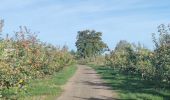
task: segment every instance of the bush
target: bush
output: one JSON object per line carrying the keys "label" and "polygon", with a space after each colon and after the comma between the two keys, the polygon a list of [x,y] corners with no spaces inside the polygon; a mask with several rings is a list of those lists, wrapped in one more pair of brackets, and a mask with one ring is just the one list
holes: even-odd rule
{"label": "bush", "polygon": [[31,33],[26,27],[20,27],[20,31],[15,33],[15,37],[11,38],[8,37],[8,36],[4,39],[0,41],[0,82],[1,92],[2,97],[4,97],[3,92],[3,90],[7,88],[8,89],[11,87],[15,87],[17,88],[16,93],[21,90],[23,89],[23,88],[30,79],[33,79],[45,77],[46,75],[50,75],[62,69],[64,66],[72,64],[74,61],[72,55],[65,49],[61,49],[49,44],[43,43],[42,42],[38,40],[36,35]]}
{"label": "bush", "polygon": [[166,26],[162,24],[162,26],[161,24],[158,28],[159,36],[157,40],[154,34],[153,35],[153,40],[155,44],[155,48],[154,53],[155,55],[154,58],[155,56],[154,61],[154,65],[156,69],[156,74],[155,78],[158,80],[165,81],[170,83],[170,26]]}
{"label": "bush", "polygon": [[155,47],[154,51],[149,50],[140,45],[136,45],[126,42],[128,41],[123,40],[118,43],[116,47],[110,54],[106,56],[107,64],[113,67],[118,69],[122,72],[127,74],[136,74],[141,75],[142,79],[149,80],[153,80],[157,82],[157,84],[161,84],[163,82],[168,83],[169,85],[170,81],[170,28],[165,26],[166,25],[160,25],[158,28],[159,35],[158,39],[156,38],[154,34],[153,35],[153,39],[155,46]]}

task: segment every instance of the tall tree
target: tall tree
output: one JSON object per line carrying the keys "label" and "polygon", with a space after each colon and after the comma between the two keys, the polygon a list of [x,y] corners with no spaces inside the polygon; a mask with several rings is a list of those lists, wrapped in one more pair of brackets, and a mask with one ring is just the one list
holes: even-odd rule
{"label": "tall tree", "polygon": [[155,55],[155,59],[154,64],[156,67],[156,75],[159,81],[160,80],[166,80],[170,82],[170,26],[167,26],[163,24],[158,27],[159,36],[157,39],[153,33],[153,40],[155,44],[155,48],[156,47],[154,51]]}
{"label": "tall tree", "polygon": [[82,31],[79,31],[77,37],[76,45],[77,49],[77,52],[80,58],[94,57],[101,54],[106,50],[107,46],[102,40],[101,35],[102,37],[102,33],[101,32],[97,32],[94,30],[90,31],[92,30],[86,30]]}

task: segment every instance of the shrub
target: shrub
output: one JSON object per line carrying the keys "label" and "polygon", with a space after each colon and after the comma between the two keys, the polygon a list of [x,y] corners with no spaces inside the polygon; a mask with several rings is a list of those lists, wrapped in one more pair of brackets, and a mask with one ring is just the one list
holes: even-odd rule
{"label": "shrub", "polygon": [[141,75],[142,79],[156,81],[157,84],[161,84],[163,82],[168,83],[169,85],[170,81],[170,28],[162,24],[158,28],[159,36],[157,39],[153,33],[153,40],[155,45],[155,49],[152,51],[140,45],[136,45],[126,42],[128,41],[122,40],[118,43],[116,47],[110,54],[106,56],[107,64],[108,64],[113,67],[119,69],[121,72],[131,74],[135,73]]}
{"label": "shrub", "polygon": [[37,36],[29,31],[26,27],[20,27],[20,31],[16,32],[15,37],[11,38],[7,35],[8,36],[4,39],[0,41],[0,85],[2,94],[2,97],[4,97],[3,93],[4,89],[13,87],[17,88],[17,89],[16,93],[22,89],[30,79],[42,78],[46,76],[46,75],[50,75],[60,70],[65,66],[73,63],[74,61],[72,56],[65,48],[64,50],[60,48],[54,46],[50,44],[43,43],[37,39]]}

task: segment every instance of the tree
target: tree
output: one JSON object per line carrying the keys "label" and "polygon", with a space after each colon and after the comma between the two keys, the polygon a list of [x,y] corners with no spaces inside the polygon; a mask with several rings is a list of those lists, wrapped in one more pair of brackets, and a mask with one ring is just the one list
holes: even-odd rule
{"label": "tree", "polygon": [[170,83],[170,26],[167,26],[163,24],[159,26],[158,29],[159,35],[158,40],[155,36],[155,34],[153,34],[153,40],[155,44],[155,51],[154,49],[155,56],[154,63],[153,63],[156,69],[156,79],[159,80],[164,81],[162,80],[169,81]]}
{"label": "tree", "polygon": [[110,57],[112,66],[115,68],[116,67],[120,69],[120,71],[126,72],[127,73],[131,73],[135,72],[136,68],[135,69],[136,61],[136,54],[133,47],[131,43],[130,43],[125,40],[121,40],[116,46],[115,48],[111,53]]}
{"label": "tree", "polygon": [[4,20],[0,20],[0,32],[2,32],[2,29],[4,25]]}
{"label": "tree", "polygon": [[73,48],[70,52],[71,55],[75,56],[76,55],[76,51],[74,51]]}
{"label": "tree", "polygon": [[131,46],[131,44],[125,40],[120,40],[118,44],[116,45],[115,50],[116,51],[126,50],[124,49]]}
{"label": "tree", "polygon": [[102,33],[101,32],[97,32],[93,30],[92,31],[90,30],[86,30],[82,31],[79,31],[77,37],[76,45],[77,49],[77,52],[80,58],[94,57],[101,54],[106,50],[107,46],[102,40],[101,35],[102,37]]}

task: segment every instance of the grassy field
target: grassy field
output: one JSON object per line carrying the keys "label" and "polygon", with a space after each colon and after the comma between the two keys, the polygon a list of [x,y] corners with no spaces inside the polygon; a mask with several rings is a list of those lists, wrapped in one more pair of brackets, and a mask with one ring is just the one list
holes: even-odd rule
{"label": "grassy field", "polygon": [[131,76],[122,74],[117,71],[118,70],[113,70],[113,68],[101,66],[97,66],[91,65],[99,74],[101,74],[102,77],[105,81],[106,79],[107,84],[112,87],[113,91],[114,89],[118,94],[120,98],[115,98],[118,100],[170,100],[170,86],[166,86],[166,88],[157,88],[155,84],[157,83],[141,80],[139,76],[135,75]]}
{"label": "grassy field", "polygon": [[52,100],[59,96],[63,90],[62,91],[62,87],[75,72],[76,70],[76,66],[74,65],[72,66],[65,67],[62,71],[61,71],[57,73],[52,76],[47,77],[47,78],[35,80],[30,81],[30,82],[26,87],[26,91],[24,92],[20,92],[17,96],[13,97],[11,95],[13,94],[14,94],[15,89],[14,88],[6,91],[10,98],[10,95],[11,97],[12,98],[17,98],[17,100]]}

